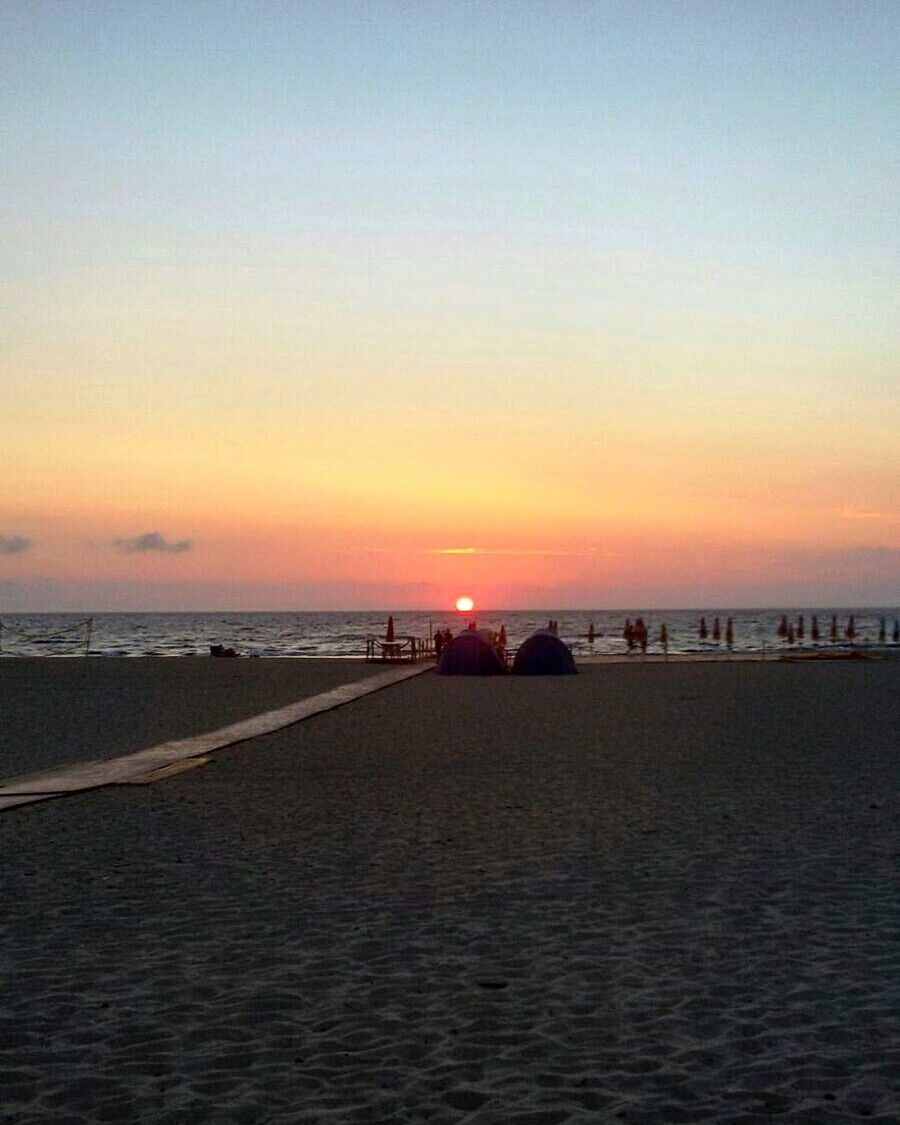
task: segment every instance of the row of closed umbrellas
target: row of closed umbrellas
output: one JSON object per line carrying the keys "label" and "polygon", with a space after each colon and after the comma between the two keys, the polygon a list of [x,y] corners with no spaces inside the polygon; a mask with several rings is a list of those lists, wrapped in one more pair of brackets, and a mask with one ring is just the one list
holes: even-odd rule
{"label": "row of closed umbrellas", "polygon": [[[790,645],[806,638],[806,623],[804,615],[799,615],[795,622],[783,614],[775,635]],[[630,649],[638,644],[644,649],[649,639],[649,633],[642,619],[638,618],[634,624],[627,618],[622,634]],[[831,643],[838,643],[842,638],[852,644],[858,635],[853,614],[849,616],[843,630],[839,626],[837,615],[832,615],[828,638]],[[697,633],[701,641],[709,639],[718,644],[724,637],[719,616],[714,617],[711,627],[707,623],[705,616],[700,616]],[[812,615],[809,626],[809,638],[814,643],[820,643],[822,635],[817,615]],[[728,616],[724,630],[725,645],[731,646],[734,642],[734,632],[733,619]],[[879,621],[878,643],[883,644],[887,642],[887,620],[882,617]],[[388,616],[385,638],[388,643],[395,641],[395,632],[393,616]],[[665,648],[668,644],[668,628],[664,621],[660,627],[658,641]],[[894,620],[892,634],[892,643],[900,643],[900,621]],[[592,644],[599,635],[592,620],[587,635],[587,640]],[[504,647],[508,644],[505,626],[501,626],[497,642]],[[551,619],[548,623],[548,630],[558,633],[558,623]]]}

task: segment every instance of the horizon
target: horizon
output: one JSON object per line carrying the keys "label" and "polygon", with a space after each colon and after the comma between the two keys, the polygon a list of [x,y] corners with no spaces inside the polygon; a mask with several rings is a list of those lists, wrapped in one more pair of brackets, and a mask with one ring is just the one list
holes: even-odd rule
{"label": "horizon", "polygon": [[370,616],[374,615],[451,617],[460,620],[500,614],[563,614],[576,615],[626,613],[633,612],[645,614],[682,613],[712,614],[733,611],[741,613],[779,614],[784,612],[817,613],[825,610],[846,613],[871,613],[877,611],[893,614],[900,613],[900,604],[783,604],[763,606],[748,606],[711,603],[691,606],[656,606],[637,604],[614,606],[563,607],[549,605],[530,607],[494,607],[475,610],[471,613],[462,613],[454,608],[394,608],[386,606],[363,609],[205,609],[101,610],[72,609],[20,611],[8,611],[8,616],[70,616],[87,614],[91,616],[136,616],[140,615],[201,616],[223,615],[246,616],[285,615],[289,614],[330,616],[341,615]]}
{"label": "horizon", "polygon": [[893,3],[790,5],[547,2],[510,6],[264,0],[253,6],[33,2],[0,9],[5,156],[0,199],[4,219],[3,496],[0,500],[0,611],[241,612],[340,612],[456,600],[513,604],[885,606],[900,592],[900,406],[895,369],[900,347],[900,138],[895,127],[900,6]]}

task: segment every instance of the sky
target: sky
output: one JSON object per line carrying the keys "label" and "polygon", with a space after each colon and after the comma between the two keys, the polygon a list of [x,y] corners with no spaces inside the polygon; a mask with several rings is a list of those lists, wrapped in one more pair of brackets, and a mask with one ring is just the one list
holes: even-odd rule
{"label": "sky", "polygon": [[896,605],[900,599],[900,268],[900,5],[892,2],[456,2],[5,2],[0,9],[0,474],[0,610],[448,608],[462,592],[496,608]]}

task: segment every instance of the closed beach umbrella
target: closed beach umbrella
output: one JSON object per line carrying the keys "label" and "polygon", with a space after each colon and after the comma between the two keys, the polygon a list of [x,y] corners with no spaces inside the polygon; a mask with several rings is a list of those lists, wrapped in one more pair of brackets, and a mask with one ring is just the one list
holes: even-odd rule
{"label": "closed beach umbrella", "polygon": [[805,624],[803,615],[800,615],[797,622],[796,633],[797,638],[802,640],[804,638],[805,628]]}
{"label": "closed beach umbrella", "polygon": [[699,636],[701,640],[706,640],[708,633],[705,617],[701,615],[699,625]]}
{"label": "closed beach umbrella", "polygon": [[886,623],[884,618],[881,618],[879,626],[879,643],[883,645],[886,641]]}
{"label": "closed beach umbrella", "polygon": [[719,617],[715,617],[713,626],[712,635],[713,640],[717,643],[719,643],[721,636]]}
{"label": "closed beach umbrella", "polygon": [[788,637],[788,624],[786,615],[782,615],[782,617],[777,630],[777,635],[784,639]]}
{"label": "closed beach umbrella", "polygon": [[856,635],[855,623],[853,615],[851,615],[848,620],[845,632],[845,635],[848,641],[852,643]]}
{"label": "closed beach umbrella", "polygon": [[795,643],[795,636],[793,624],[789,624],[787,633],[786,637],[787,643],[791,645]]}
{"label": "closed beach umbrella", "polygon": [[590,644],[593,644],[595,640],[595,630],[594,623],[590,622],[588,631],[587,638]]}
{"label": "closed beach umbrella", "polygon": [[667,627],[666,623],[663,623],[660,629],[659,642],[666,653],[668,649],[668,642],[669,640]]}
{"label": "closed beach umbrella", "polygon": [[812,618],[811,629],[811,638],[814,643],[818,643],[820,639],[820,632],[817,617],[815,614]]}
{"label": "closed beach umbrella", "polygon": [[393,615],[389,615],[387,625],[386,634],[385,638],[387,642],[393,642],[395,638]]}
{"label": "closed beach umbrella", "polygon": [[838,627],[836,614],[832,618],[830,630],[830,640],[832,643],[836,643],[838,639]]}
{"label": "closed beach umbrella", "polygon": [[734,639],[733,620],[730,616],[727,620],[725,636],[726,643],[729,648],[733,647]]}
{"label": "closed beach umbrella", "polygon": [[505,625],[501,625],[498,641],[499,645],[505,648],[507,645],[507,634],[505,629]]}

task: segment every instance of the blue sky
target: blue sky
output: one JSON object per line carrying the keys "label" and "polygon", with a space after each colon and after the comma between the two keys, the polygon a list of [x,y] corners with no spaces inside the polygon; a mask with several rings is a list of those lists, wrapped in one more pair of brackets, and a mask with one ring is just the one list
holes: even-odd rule
{"label": "blue sky", "polygon": [[[620,546],[657,536],[677,556],[681,537],[781,552],[786,583],[802,580],[790,558],[859,548],[892,560],[900,523],[896,467],[898,314],[900,6],[892,3],[326,3],[7,3],[0,13],[3,285],[7,315],[0,408],[15,430],[5,454],[18,482],[0,521],[0,535],[26,537],[35,549],[0,561],[10,580],[90,580],[85,543],[159,533],[246,560],[245,540],[315,544],[313,569],[262,574],[241,563],[246,582],[297,582],[298,597],[336,567],[328,546],[391,521],[422,528],[440,505],[446,536],[417,544],[579,551],[578,534]],[[486,441],[519,481],[433,480],[427,452],[443,436],[475,460]],[[373,474],[362,452],[376,440],[416,450],[401,477]],[[888,599],[897,582],[887,563],[862,589],[848,573],[847,599]],[[235,506],[210,513],[202,499],[225,478]],[[616,576],[566,576],[598,599]],[[534,450],[568,448],[565,470]],[[106,582],[130,580],[111,564]]]}

